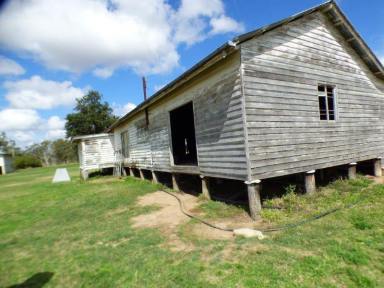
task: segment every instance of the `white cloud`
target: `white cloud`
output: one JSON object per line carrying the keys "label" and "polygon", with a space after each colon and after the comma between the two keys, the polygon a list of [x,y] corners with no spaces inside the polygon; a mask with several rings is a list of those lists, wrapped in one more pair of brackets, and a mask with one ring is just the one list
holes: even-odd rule
{"label": "white cloud", "polygon": [[136,109],[136,105],[132,103],[129,102],[124,105],[119,105],[115,103],[112,104],[114,114],[120,117],[123,116],[134,109],[135,107]]}
{"label": "white cloud", "polygon": [[212,18],[210,22],[212,29],[211,33],[214,34],[219,34],[231,32],[235,31],[236,32],[244,32],[245,29],[243,24],[236,22],[235,20],[224,15],[221,16],[217,18]]}
{"label": "white cloud", "polygon": [[159,85],[154,85],[154,92],[156,92],[160,90],[165,87],[166,84],[157,84]]}
{"label": "white cloud", "polygon": [[114,71],[114,69],[110,68],[98,68],[94,70],[93,69],[93,74],[98,77],[100,78],[104,78],[104,79],[108,78],[113,75]]}
{"label": "white cloud", "polygon": [[60,130],[64,129],[65,124],[65,120],[64,120],[57,116],[52,116],[48,119],[47,123],[48,125],[48,129],[53,130]]}
{"label": "white cloud", "polygon": [[13,60],[11,59],[0,55],[0,75],[13,75],[15,76],[24,74],[25,72],[24,68],[19,64]]}
{"label": "white cloud", "polygon": [[0,111],[0,131],[19,130],[23,131],[27,131],[33,129],[37,126],[41,124],[41,120],[38,114],[35,110],[27,109],[14,109],[8,108],[10,109],[5,109]]}
{"label": "white cloud", "polygon": [[0,131],[5,132],[9,138],[15,140],[18,145],[25,147],[34,143],[38,143],[44,140],[53,140],[65,137],[65,131],[64,127],[66,121],[57,116],[52,116],[47,119],[43,119],[35,110],[27,109],[15,109],[7,108],[9,109],[0,110]]}
{"label": "white cloud", "polygon": [[177,49],[181,43],[193,44],[217,33],[238,32],[241,24],[226,16],[224,6],[221,0],[182,0],[178,9],[171,6],[164,0],[68,0],[64,1],[42,0],[31,1],[15,0],[7,2],[0,13],[0,46],[13,50],[29,54],[50,68],[59,69],[74,72],[92,71],[96,76],[106,78],[112,75],[114,70],[124,67],[130,68],[141,74],[158,73],[167,72],[178,65],[179,57]]}
{"label": "white cloud", "polygon": [[4,86],[7,91],[5,97],[10,103],[11,107],[15,108],[30,109],[50,109],[59,106],[70,106],[74,104],[76,99],[84,95],[84,90],[72,86],[70,81],[59,82],[43,79],[39,76],[33,76],[29,79],[25,79],[16,81],[5,81]]}
{"label": "white cloud", "polygon": [[51,130],[47,131],[45,139],[51,140],[55,140],[61,138],[65,138],[66,134],[66,131],[63,129],[58,129],[56,130]]}

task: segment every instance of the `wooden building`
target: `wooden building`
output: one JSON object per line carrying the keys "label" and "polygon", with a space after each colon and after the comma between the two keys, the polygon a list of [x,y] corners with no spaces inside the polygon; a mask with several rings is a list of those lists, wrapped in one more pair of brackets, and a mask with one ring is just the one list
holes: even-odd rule
{"label": "wooden building", "polygon": [[0,150],[0,175],[2,175],[10,173],[14,171],[13,162],[13,158],[11,154],[9,153],[4,152]]}
{"label": "wooden building", "polygon": [[111,134],[103,133],[101,134],[85,135],[72,138],[72,141],[78,143],[78,155],[80,166],[80,174],[83,179],[87,179],[90,171],[100,170],[106,168],[115,168],[116,164],[116,157],[113,142],[113,135]]}
{"label": "wooden building", "polygon": [[319,169],[344,165],[349,171],[350,177],[354,177],[357,161],[372,160],[377,175],[381,175],[380,156],[384,155],[384,68],[336,4],[331,1],[273,24],[237,37],[220,47],[201,61],[116,122],[108,129],[108,133],[114,133],[115,149],[123,154],[125,167],[151,171],[156,181],[158,172],[171,172],[176,189],[178,174],[195,174],[201,176],[203,192],[209,195],[208,179],[212,177],[240,180],[248,184],[248,195],[251,213],[254,218],[261,208],[259,192],[264,179],[292,174],[303,173],[307,192],[313,192],[315,185],[314,172]]}

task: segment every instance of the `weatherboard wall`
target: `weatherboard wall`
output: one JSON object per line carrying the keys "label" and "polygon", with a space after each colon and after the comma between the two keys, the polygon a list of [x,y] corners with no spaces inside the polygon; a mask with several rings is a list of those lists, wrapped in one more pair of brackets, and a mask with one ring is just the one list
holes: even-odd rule
{"label": "weatherboard wall", "polygon": [[114,150],[113,135],[103,135],[103,136],[88,138],[81,139],[78,145],[78,150],[80,166],[80,169],[85,170],[89,170],[113,167],[115,162],[115,155]]}
{"label": "weatherboard wall", "polygon": [[[148,129],[145,124],[145,114],[142,112],[127,120],[114,129],[115,141],[117,150],[121,150],[121,132],[129,131],[129,156],[125,160],[125,164],[128,166],[159,171],[200,174],[209,176],[243,180],[247,180],[247,164],[246,160],[244,130],[242,112],[242,106],[239,53],[236,52],[217,63],[162,99],[148,107],[149,121]],[[169,116],[170,111],[192,101],[193,103],[195,128],[197,147],[198,167],[173,165]]]}
{"label": "weatherboard wall", "polygon": [[2,174],[5,174],[10,173],[14,171],[13,164],[13,159],[11,155],[5,154],[0,154],[0,165]]}
{"label": "weatherboard wall", "polygon": [[[363,160],[371,159],[384,155],[384,83],[372,74],[360,58],[325,16],[320,11],[280,27],[261,36],[241,44],[241,65],[245,102],[245,117],[247,132],[251,175],[252,179],[260,179],[291,174],[340,165]],[[335,85],[336,90],[337,121],[320,121],[317,88],[319,83]]]}

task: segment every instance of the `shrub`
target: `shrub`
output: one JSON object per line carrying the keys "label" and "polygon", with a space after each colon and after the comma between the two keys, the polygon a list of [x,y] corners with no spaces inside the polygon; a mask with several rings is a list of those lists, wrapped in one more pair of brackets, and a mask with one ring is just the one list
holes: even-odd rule
{"label": "shrub", "polygon": [[14,167],[17,169],[22,169],[32,167],[30,168],[37,167],[41,167],[42,165],[41,161],[39,159],[32,155],[24,154],[26,155],[20,155],[15,157],[14,163]]}

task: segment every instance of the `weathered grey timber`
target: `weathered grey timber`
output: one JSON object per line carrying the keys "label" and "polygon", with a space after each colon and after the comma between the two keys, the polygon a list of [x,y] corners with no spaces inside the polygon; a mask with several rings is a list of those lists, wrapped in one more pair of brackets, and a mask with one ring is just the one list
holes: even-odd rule
{"label": "weathered grey timber", "polygon": [[113,168],[116,164],[116,156],[114,147],[113,142],[113,135],[104,133],[100,134],[78,136],[73,138],[72,141],[78,143],[78,155],[80,166],[80,174],[83,179],[87,179],[88,177],[89,171],[105,168]]}
{"label": "weathered grey timber", "polygon": [[10,173],[14,171],[13,162],[13,158],[11,154],[4,152],[1,149],[0,151],[0,175],[2,175]]}
{"label": "weathered grey timber", "polygon": [[[315,191],[315,175],[306,171],[316,170],[368,160],[377,159],[384,154],[384,69],[382,65],[353,27],[333,0],[273,24],[237,37],[219,48],[112,125],[107,131],[114,133],[114,151],[125,151],[124,166],[172,173],[173,189],[179,189],[176,176],[184,173],[201,175],[203,192],[209,195],[209,188],[204,181],[206,177],[234,179],[258,184],[248,185],[251,215],[255,218],[261,207],[260,198],[261,183],[263,179],[302,172],[308,194]],[[177,115],[176,110],[191,104],[193,116],[193,131],[185,139],[185,148],[181,147],[174,132],[180,124],[171,119]],[[194,152],[190,148],[191,138],[195,141],[196,158],[186,164],[178,164],[180,146],[191,159]],[[349,166],[348,174],[351,179],[356,176],[356,166]],[[376,160],[373,165],[378,176],[380,161]],[[325,116],[321,98],[326,100],[326,119],[320,119]],[[145,119],[145,111],[148,111],[148,126]],[[322,98],[320,91],[328,93]]]}

